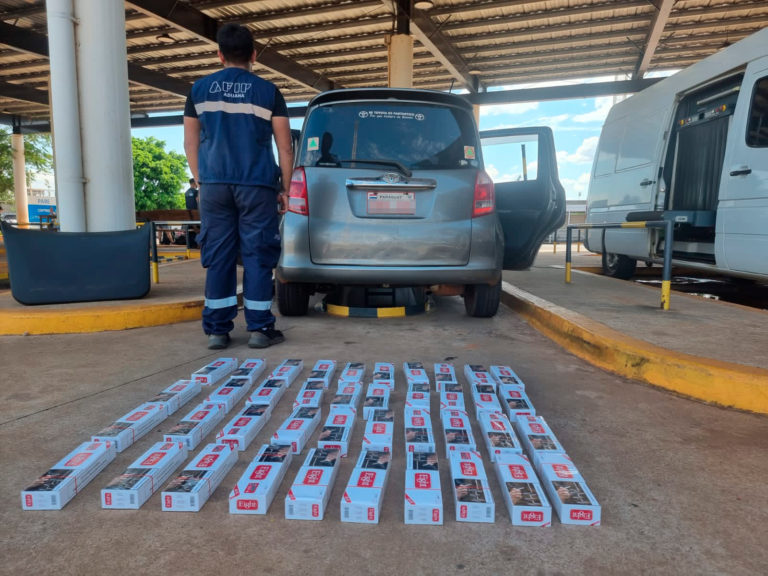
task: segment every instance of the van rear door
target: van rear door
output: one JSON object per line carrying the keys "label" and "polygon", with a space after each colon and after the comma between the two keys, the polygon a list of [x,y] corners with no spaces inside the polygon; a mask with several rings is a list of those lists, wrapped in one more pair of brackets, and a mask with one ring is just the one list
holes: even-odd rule
{"label": "van rear door", "polygon": [[504,231],[505,244],[503,270],[518,270],[530,267],[545,237],[558,229],[564,223],[566,202],[564,189],[559,180],[553,133],[549,127],[526,127],[483,131],[479,133],[486,170],[494,181],[495,187],[496,211]]}

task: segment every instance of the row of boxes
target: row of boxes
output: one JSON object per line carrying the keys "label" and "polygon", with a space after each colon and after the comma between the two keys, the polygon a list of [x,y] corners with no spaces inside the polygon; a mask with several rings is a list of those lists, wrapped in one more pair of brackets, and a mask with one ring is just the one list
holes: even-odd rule
{"label": "row of boxes", "polygon": [[422,408],[412,408],[406,407],[404,413],[404,421],[405,449],[407,453],[414,452],[419,452],[434,453],[436,449],[431,421],[430,411]]}
{"label": "row of boxes", "polygon": [[163,404],[157,403],[144,403],[118,419],[113,423],[92,436],[91,440],[97,442],[109,441],[113,443],[117,452],[122,452],[166,419],[168,415]]}
{"label": "row of boxes", "polygon": [[294,454],[300,454],[311,436],[318,426],[322,416],[320,407],[313,407],[301,406],[296,408],[292,412],[274,433],[272,443],[280,445],[290,445]]}
{"label": "row of boxes", "polygon": [[328,389],[336,369],[337,363],[333,360],[317,360],[305,382],[318,381],[323,382],[323,388]]}
{"label": "row of boxes", "polygon": [[369,420],[373,414],[375,410],[382,409],[388,410],[389,406],[390,392],[391,388],[387,385],[377,383],[373,383],[368,386],[366,396],[363,402],[363,416],[364,420]]}
{"label": "row of boxes", "polygon": [[165,488],[161,493],[162,511],[200,511],[209,498],[237,461],[237,451],[232,449],[226,444],[212,444],[206,445]]}
{"label": "row of boxes", "polygon": [[290,446],[285,445],[263,444],[259,450],[256,456],[248,466],[229,495],[229,512],[233,514],[266,514],[282,481],[292,461],[293,453]]}
{"label": "row of boxes", "polygon": [[449,456],[452,485],[457,522],[477,522],[494,523],[495,505],[483,464],[480,454],[474,450],[456,450],[451,452]]}
{"label": "row of boxes", "polygon": [[256,436],[262,429],[271,416],[272,408],[270,405],[258,405],[246,404],[242,410],[220,430],[216,437],[216,443],[229,445],[234,450],[242,451],[246,450]]}
{"label": "row of boxes", "polygon": [[174,426],[169,431],[164,434],[164,441],[169,442],[181,442],[185,444],[188,450],[194,450],[211,431],[220,423],[224,416],[224,411],[220,404],[203,402],[194,407],[191,411]]}

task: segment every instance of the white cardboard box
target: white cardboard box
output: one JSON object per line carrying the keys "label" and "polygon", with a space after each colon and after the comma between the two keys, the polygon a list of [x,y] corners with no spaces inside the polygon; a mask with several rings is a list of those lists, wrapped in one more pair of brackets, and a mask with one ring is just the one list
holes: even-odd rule
{"label": "white cardboard box", "polygon": [[498,458],[502,458],[509,454],[522,454],[522,447],[512,425],[506,416],[502,414],[485,412],[480,415],[479,422],[484,442],[489,454],[491,462],[495,462]]}
{"label": "white cardboard box", "polygon": [[408,408],[420,408],[428,410],[430,409],[430,399],[429,382],[417,382],[415,383],[409,383],[409,388],[406,394],[405,405]]}
{"label": "white cardboard box", "polygon": [[214,390],[206,399],[207,402],[217,403],[222,405],[225,414],[229,413],[248,393],[252,386],[249,380],[244,378],[231,378]]}
{"label": "white cardboard box", "polygon": [[363,419],[368,420],[372,415],[374,410],[381,409],[389,409],[390,389],[388,386],[383,386],[379,384],[370,384],[368,387],[366,396],[363,402]]}
{"label": "white cardboard box", "polygon": [[416,452],[407,454],[407,466],[405,480],[404,503],[404,524],[443,525],[443,507],[437,453]]}
{"label": "white cardboard box", "polygon": [[443,390],[443,386],[447,383],[458,383],[454,366],[448,363],[434,363],[434,370],[435,388],[438,393]]}
{"label": "white cardboard box", "polygon": [[163,390],[147,402],[154,403],[159,403],[165,405],[166,413],[170,416],[200,392],[201,386],[199,382],[192,380],[179,380]]}
{"label": "white cardboard box", "polygon": [[351,410],[345,411],[338,410],[330,412],[319,435],[317,445],[318,448],[339,450],[342,457],[347,457],[349,449],[349,443],[356,418],[356,413]]}
{"label": "white cardboard box", "polygon": [[[476,420],[480,418],[481,413],[485,412],[503,414],[503,410],[496,394],[493,390],[491,386],[484,384],[477,384],[472,386],[472,396],[475,409]],[[488,388],[492,390],[488,392],[485,392]]]}
{"label": "white cardboard box", "polygon": [[137,459],[120,475],[114,478],[106,487],[101,490],[101,507],[107,509],[139,509],[186,459],[188,452],[186,446],[180,442],[158,442],[151,447]]}
{"label": "white cardboard box", "polygon": [[292,413],[281,425],[274,434],[272,442],[276,444],[283,444],[290,445],[294,454],[298,454],[302,452],[304,447],[319,424],[322,416],[320,407],[298,407]]}
{"label": "white cardboard box", "polygon": [[518,416],[535,416],[536,412],[534,407],[522,386],[510,384],[499,384],[498,393],[500,400],[511,421],[515,421]]}
{"label": "white cardboard box", "polygon": [[564,454],[545,454],[540,456],[539,470],[543,483],[553,507],[562,523],[567,524],[598,526],[601,522],[601,507],[594,496],[576,467],[568,456]]}
{"label": "white cardboard box", "polygon": [[456,410],[449,410],[441,412],[443,416],[442,422],[444,438],[446,446],[446,457],[450,457],[451,452],[455,451],[470,450],[476,450],[476,445],[472,431],[469,417],[463,412]]}
{"label": "white cardboard box", "polygon": [[524,383],[518,376],[510,366],[492,365],[489,370],[492,376],[499,385],[506,384],[512,384],[524,387]]}
{"label": "white cardboard box", "polygon": [[277,378],[285,380],[286,388],[290,387],[292,383],[303,370],[303,360],[299,359],[286,359],[271,372],[269,378]]}
{"label": "white cardboard box", "polygon": [[302,406],[320,407],[323,399],[325,388],[322,380],[308,380],[304,382],[299,390],[293,403],[293,407],[296,408]]}
{"label": "white cardboard box", "polygon": [[421,409],[406,408],[404,412],[404,431],[406,452],[426,452],[431,453],[435,452],[435,443],[429,411]]}
{"label": "white cardboard box", "polygon": [[224,413],[219,404],[205,402],[198,405],[164,435],[165,442],[184,442],[189,451],[195,449],[203,440],[219,423],[224,418]]}
{"label": "white cardboard box", "polygon": [[340,515],[342,522],[377,524],[379,521],[380,509],[388,475],[389,453],[366,454],[364,450],[360,458],[364,455],[375,457],[376,463],[372,466],[354,468],[340,502]]}
{"label": "white cardboard box", "polygon": [[566,454],[565,450],[556,437],[543,418],[539,416],[516,417],[515,426],[520,440],[528,455],[531,459],[536,470],[540,471],[540,460],[542,455],[547,454]]}
{"label": "white cardboard box", "polygon": [[197,454],[179,475],[166,486],[161,495],[162,511],[199,511],[204,505],[233,466],[237,460],[238,453],[225,444],[209,444]]}
{"label": "white cardboard box", "polygon": [[113,441],[96,442],[90,441],[80,445],[58,462],[29,486],[21,491],[21,502],[23,510],[60,510],[100,472],[115,458],[116,450]]}
{"label": "white cardboard box", "polygon": [[238,358],[219,358],[200,369],[192,373],[191,379],[199,382],[204,386],[210,386],[221,380],[232,372],[238,368]]}
{"label": "white cardboard box", "polygon": [[251,393],[246,399],[245,404],[270,405],[273,409],[284,394],[287,387],[284,379],[270,377],[265,380],[255,389]]}
{"label": "white cardboard box", "polygon": [[456,513],[456,522],[483,522],[494,523],[495,506],[481,458],[477,451],[454,451],[450,457],[452,487]]}
{"label": "white cardboard box", "polygon": [[92,441],[113,441],[117,452],[122,452],[167,418],[167,414],[164,403],[144,403],[118,419],[114,423],[100,431],[92,437]]}
{"label": "white cardboard box", "polygon": [[335,360],[318,360],[307,378],[307,381],[319,380],[323,382],[325,389],[329,388],[331,381],[336,370],[337,364]]}
{"label": "white cardboard box", "polygon": [[260,449],[256,456],[248,466],[229,495],[229,513],[234,514],[266,514],[292,461],[292,452],[289,446],[280,446],[265,444]]}
{"label": "white cardboard box", "polygon": [[394,429],[394,410],[376,410],[368,421],[364,432],[362,445],[364,450],[390,452],[392,451],[392,445]]}
{"label": "white cardboard box", "polygon": [[457,410],[466,411],[466,407],[464,394],[460,392],[449,391],[444,388],[440,393],[440,411],[449,410]]}
{"label": "white cardboard box", "polygon": [[429,375],[421,362],[415,361],[417,362],[404,362],[403,367],[404,373],[406,377],[406,383],[409,385],[415,382],[419,382],[429,384]]}
{"label": "white cardboard box", "polygon": [[348,362],[345,366],[341,373],[338,381],[341,388],[342,383],[355,383],[359,384],[362,383],[366,370],[365,364],[360,362]]}
{"label": "white cardboard box", "polygon": [[251,386],[256,382],[258,378],[264,371],[266,367],[266,361],[263,359],[247,359],[234,371],[230,374],[230,378],[247,379]]}
{"label": "white cardboard box", "polygon": [[395,388],[395,368],[392,363],[384,362],[376,362],[374,366],[373,381],[374,384],[379,384],[388,386],[392,392]]}
{"label": "white cardboard box", "polygon": [[223,444],[227,444],[234,450],[243,451],[247,449],[250,444],[261,430],[270,417],[272,409],[269,405],[246,405],[229,423],[220,430],[216,438],[216,443]]}
{"label": "white cardboard box", "polygon": [[552,510],[543,488],[539,482],[532,465],[524,455],[507,453],[499,456],[494,464],[500,487],[505,500],[512,524],[518,526],[535,526],[544,527],[551,526]]}
{"label": "white cardboard box", "polygon": [[357,413],[357,407],[362,388],[359,384],[345,383],[340,383],[337,393],[331,397],[329,408],[331,412],[340,411],[347,411],[351,410]]}
{"label": "white cardboard box", "polygon": [[302,466],[299,470],[285,500],[285,519],[322,520],[337,476],[340,458],[340,452],[336,450],[326,450],[317,448],[310,450]]}

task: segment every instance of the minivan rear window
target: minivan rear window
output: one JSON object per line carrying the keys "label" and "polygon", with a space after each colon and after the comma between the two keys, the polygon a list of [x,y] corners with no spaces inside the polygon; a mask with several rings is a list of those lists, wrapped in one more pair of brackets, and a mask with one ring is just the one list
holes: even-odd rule
{"label": "minivan rear window", "polygon": [[396,162],[411,170],[424,169],[458,169],[479,167],[481,158],[473,118],[468,112],[457,108],[421,103],[369,102],[336,103],[319,107],[311,111],[305,126],[300,154],[300,163],[304,166],[333,167],[348,166],[355,161],[364,167],[363,161]]}

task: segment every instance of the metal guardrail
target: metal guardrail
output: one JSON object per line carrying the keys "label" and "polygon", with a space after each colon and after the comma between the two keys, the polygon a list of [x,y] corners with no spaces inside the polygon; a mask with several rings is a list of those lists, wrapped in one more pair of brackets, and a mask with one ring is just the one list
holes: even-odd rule
{"label": "metal guardrail", "polygon": [[152,278],[154,283],[159,283],[159,265],[157,243],[157,230],[167,226],[182,226],[184,230],[186,241],[186,255],[189,260],[191,253],[189,227],[193,225],[200,225],[200,220],[188,220],[186,221],[151,221],[147,223],[151,226],[151,235],[152,239],[151,250],[151,258]]}
{"label": "metal guardrail", "polygon": [[[572,256],[571,249],[572,233],[573,229],[607,229],[630,228],[663,228],[665,232],[665,243],[660,308],[664,310],[670,310],[671,278],[671,267],[674,227],[674,222],[671,220],[630,222],[607,224],[573,224],[567,226],[566,241],[566,266],[565,283],[571,283]],[[602,249],[605,250],[605,244]]]}

